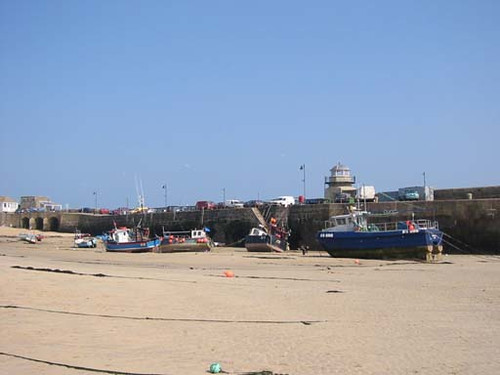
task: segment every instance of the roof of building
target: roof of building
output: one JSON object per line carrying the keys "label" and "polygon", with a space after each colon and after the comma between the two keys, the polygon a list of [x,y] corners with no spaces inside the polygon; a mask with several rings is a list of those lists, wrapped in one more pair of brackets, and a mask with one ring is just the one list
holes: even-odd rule
{"label": "roof of building", "polygon": [[338,170],[341,170],[350,171],[350,168],[344,165],[339,162],[332,168],[331,167],[331,171],[334,172]]}
{"label": "roof of building", "polygon": [[5,196],[0,196],[0,202],[12,202],[17,203],[17,201],[9,197]]}

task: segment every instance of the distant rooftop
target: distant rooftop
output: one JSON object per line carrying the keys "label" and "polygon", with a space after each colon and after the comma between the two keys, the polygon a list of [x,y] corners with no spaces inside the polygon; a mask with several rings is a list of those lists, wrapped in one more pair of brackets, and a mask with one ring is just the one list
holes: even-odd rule
{"label": "distant rooftop", "polygon": [[17,202],[17,201],[9,197],[5,196],[0,196],[0,202]]}
{"label": "distant rooftop", "polygon": [[344,165],[339,162],[339,163],[332,168],[331,169],[331,176],[349,176],[351,175],[351,171],[350,168]]}

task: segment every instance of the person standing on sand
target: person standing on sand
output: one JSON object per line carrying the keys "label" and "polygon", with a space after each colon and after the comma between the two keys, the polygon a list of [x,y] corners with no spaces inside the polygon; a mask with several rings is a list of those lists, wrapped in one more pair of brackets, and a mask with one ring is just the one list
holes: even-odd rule
{"label": "person standing on sand", "polygon": [[301,250],[304,257],[307,253],[309,249],[309,246],[303,246],[302,245]]}

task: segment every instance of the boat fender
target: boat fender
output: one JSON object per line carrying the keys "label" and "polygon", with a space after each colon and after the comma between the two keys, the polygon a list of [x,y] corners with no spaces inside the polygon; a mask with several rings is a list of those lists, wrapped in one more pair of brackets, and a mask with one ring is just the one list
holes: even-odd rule
{"label": "boat fender", "polygon": [[411,221],[407,221],[408,230],[411,231],[415,230],[415,226],[414,225]]}

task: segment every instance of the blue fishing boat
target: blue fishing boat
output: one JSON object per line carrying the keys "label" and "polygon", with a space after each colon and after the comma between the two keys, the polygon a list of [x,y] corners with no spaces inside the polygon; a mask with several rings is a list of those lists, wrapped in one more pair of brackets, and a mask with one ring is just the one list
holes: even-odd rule
{"label": "blue fishing boat", "polygon": [[354,210],[348,214],[332,216],[326,223],[325,228],[317,233],[317,239],[321,246],[333,257],[378,258],[421,258],[431,260],[441,256],[442,249],[442,240],[443,234],[440,230],[437,222],[424,219],[392,222],[375,222],[369,223],[369,218],[377,218],[365,211]]}
{"label": "blue fishing boat", "polygon": [[151,252],[157,249],[161,241],[161,237],[149,238],[149,229],[136,228],[132,229],[125,227],[119,227],[109,232],[109,236],[103,241],[107,252],[126,252],[130,253]]}

